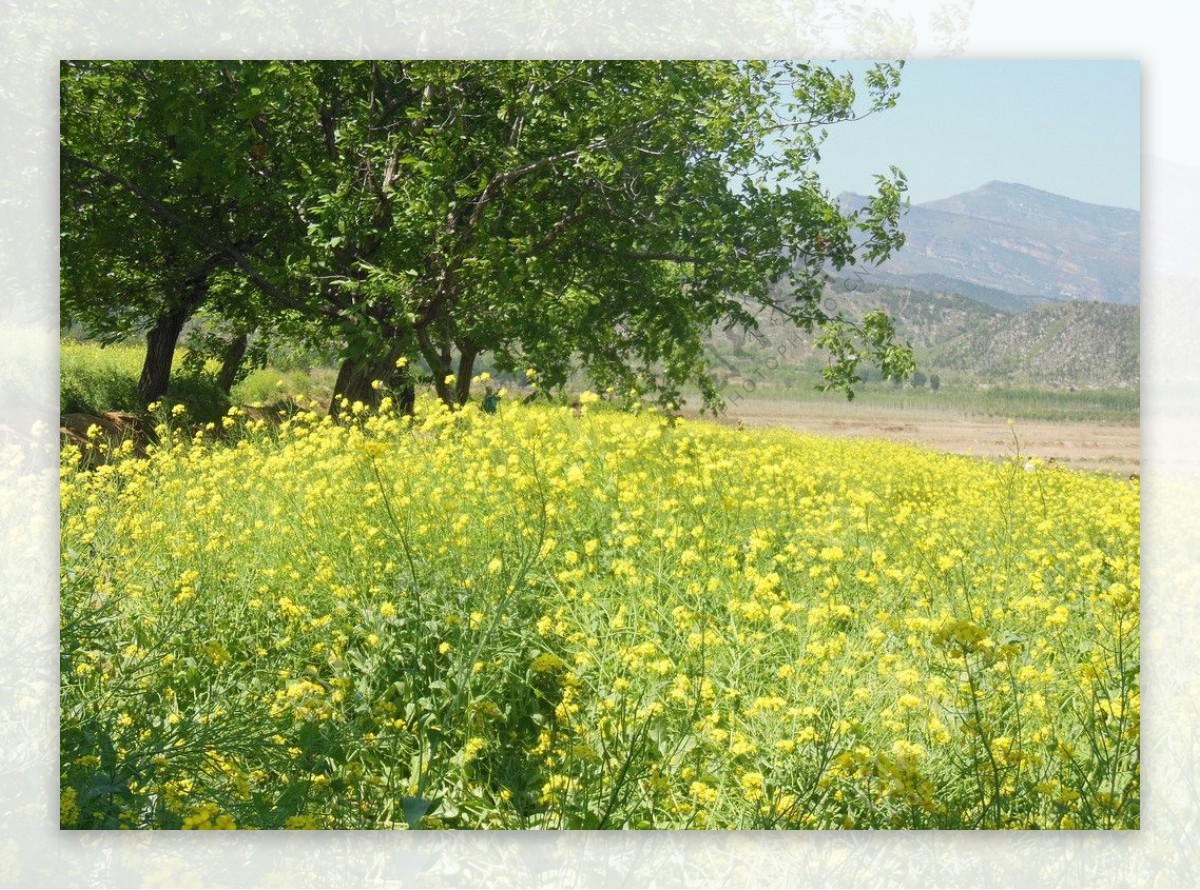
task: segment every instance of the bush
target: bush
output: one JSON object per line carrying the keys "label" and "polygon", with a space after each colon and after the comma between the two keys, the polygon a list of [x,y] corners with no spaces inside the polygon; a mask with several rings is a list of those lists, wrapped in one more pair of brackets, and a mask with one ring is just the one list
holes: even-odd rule
{"label": "bush", "polygon": [[[137,390],[144,350],[133,346],[101,346],[97,344],[65,341],[60,345],[60,413],[100,414],[109,411],[139,413],[143,410]],[[163,400],[168,405],[186,403],[192,418],[205,422],[218,420],[228,408],[228,399],[216,384],[215,378],[206,373],[184,373],[178,366],[183,354],[179,354],[168,391]]]}
{"label": "bush", "polygon": [[172,381],[162,400],[168,406],[179,404],[185,405],[193,419],[203,422],[216,422],[225,414],[230,405],[229,397],[221,390],[215,377],[205,373],[197,374],[182,374],[177,372],[172,375]]}
{"label": "bush", "polygon": [[99,414],[107,410],[138,411],[137,384],[141,362],[140,349],[122,346],[104,347],[95,344],[67,342],[62,343],[60,349],[60,413]]}
{"label": "bush", "polygon": [[267,405],[295,398],[299,395],[328,398],[332,393],[333,381],[336,377],[336,371],[325,369],[309,372],[299,369],[282,370],[273,366],[252,371],[240,382],[233,387],[231,399],[235,404],[248,405]]}

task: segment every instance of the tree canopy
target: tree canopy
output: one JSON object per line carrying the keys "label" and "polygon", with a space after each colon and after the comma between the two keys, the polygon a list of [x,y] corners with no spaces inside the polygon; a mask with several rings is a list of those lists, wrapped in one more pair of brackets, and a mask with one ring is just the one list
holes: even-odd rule
{"label": "tree canopy", "polygon": [[885,110],[898,98],[899,65],[877,65],[862,84],[807,62],[523,61],[276,61],[272,62],[66,62],[62,74],[63,312],[100,335],[144,329],[165,339],[180,318],[205,305],[220,315],[338,347],[343,360],[335,395],[371,401],[371,380],[386,378],[402,356],[428,365],[436,391],[448,404],[466,400],[475,359],[490,352],[501,369],[537,368],[545,386],[560,384],[579,366],[599,385],[633,389],[673,403],[686,383],[699,384],[710,406],[721,400],[708,375],[703,345],[714,326],[752,328],[762,306],[784,314],[831,350],[828,386],[851,392],[863,359],[892,377],[910,371],[911,357],[880,313],[857,323],[827,315],[819,301],[828,273],[860,261],[879,261],[903,243],[897,225],[906,184],[897,169],[878,178],[878,192],[863,209],[846,211],[823,189],[814,169],[826,127]]}

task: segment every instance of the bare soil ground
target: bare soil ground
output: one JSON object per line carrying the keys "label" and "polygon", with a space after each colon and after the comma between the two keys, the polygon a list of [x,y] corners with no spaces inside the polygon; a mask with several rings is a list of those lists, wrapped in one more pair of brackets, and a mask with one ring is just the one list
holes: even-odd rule
{"label": "bare soil ground", "polygon": [[1005,418],[967,417],[947,413],[903,411],[849,404],[812,405],[745,399],[730,409],[721,422],[757,426],[783,427],[816,435],[879,438],[911,444],[937,451],[988,458],[1013,457],[1019,440],[1020,454],[1053,461],[1067,468],[1123,475],[1140,473],[1140,432],[1138,424],[1064,421],[1019,420],[1011,427]]}

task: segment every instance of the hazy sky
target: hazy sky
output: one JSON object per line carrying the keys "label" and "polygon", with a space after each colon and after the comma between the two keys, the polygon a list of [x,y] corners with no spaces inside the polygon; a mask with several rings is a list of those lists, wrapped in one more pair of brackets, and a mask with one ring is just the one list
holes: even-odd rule
{"label": "hazy sky", "polygon": [[[895,164],[908,176],[911,200],[915,204],[971,190],[991,180],[1017,182],[1088,202],[1131,208],[1139,208],[1140,130],[1140,65],[1135,61],[1030,61],[918,60],[905,63],[897,107],[866,119],[830,128],[819,169],[824,186],[833,193],[873,191],[874,175]],[[838,70],[862,71],[867,63],[835,64]]]}

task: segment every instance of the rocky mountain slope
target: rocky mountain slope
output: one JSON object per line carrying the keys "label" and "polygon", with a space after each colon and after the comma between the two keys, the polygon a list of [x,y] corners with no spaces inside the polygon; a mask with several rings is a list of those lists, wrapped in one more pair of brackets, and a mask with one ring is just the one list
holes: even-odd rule
{"label": "rocky mountain slope", "polygon": [[[1045,303],[1020,312],[1006,312],[986,303],[960,295],[858,282],[852,290],[830,289],[824,301],[826,309],[856,320],[872,309],[884,309],[894,320],[899,338],[913,345],[921,371],[968,384],[1013,385],[1061,389],[1128,389],[1139,387],[1139,307],[1091,301]],[[816,368],[823,359],[808,337],[780,316],[760,312],[758,336],[717,331],[710,342],[716,352],[732,365],[744,369],[765,363],[785,369]]]}
{"label": "rocky mountain slope", "polygon": [[963,372],[978,380],[1063,387],[1120,389],[1137,388],[1140,378],[1139,315],[1137,307],[1093,302],[1076,302],[1043,307],[1018,314],[992,319],[949,340],[933,345],[925,355],[928,367]]}
{"label": "rocky mountain slope", "polygon": [[[1006,310],[1029,308],[1040,300],[1086,300],[1135,305],[1139,302],[1140,212],[1085,203],[1019,184],[992,182],[970,192],[910,207],[901,224],[908,243],[881,267],[857,270],[854,274],[884,283],[937,288],[977,297]],[[844,207],[861,206],[865,198],[848,193],[839,198]],[[989,297],[975,288],[997,292]]]}

